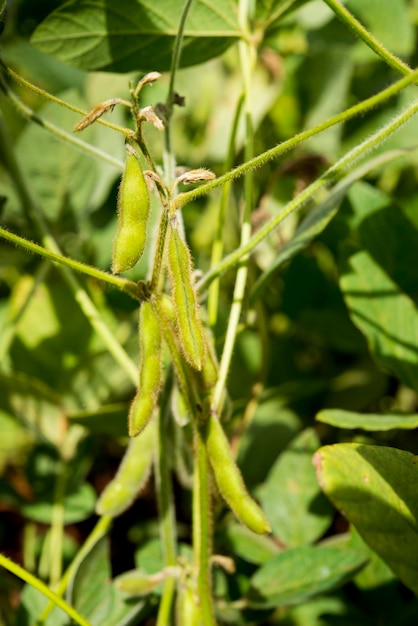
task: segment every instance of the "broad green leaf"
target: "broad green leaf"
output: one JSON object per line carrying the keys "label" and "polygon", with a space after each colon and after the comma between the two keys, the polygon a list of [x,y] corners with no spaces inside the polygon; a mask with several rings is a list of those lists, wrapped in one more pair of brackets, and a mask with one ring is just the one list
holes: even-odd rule
{"label": "broad green leaf", "polygon": [[[132,70],[165,71],[170,69],[172,49],[181,14],[182,3],[168,0],[121,0],[117,3],[110,3],[105,0],[71,0],[52,12],[33,34],[32,41],[39,49],[61,60],[86,70],[103,70],[119,72],[127,72]],[[240,36],[234,2],[230,0],[213,0],[209,3],[202,0],[196,0],[192,5],[186,24],[181,60],[182,67],[201,63],[219,55]]]}
{"label": "broad green leaf", "polygon": [[[92,486],[88,483],[84,483],[79,486],[76,491],[69,493],[64,500],[64,509],[63,524],[73,524],[84,520],[91,516],[94,512],[96,500],[96,494]],[[46,524],[51,524],[54,504],[52,498],[54,494],[50,491],[44,494],[39,494],[37,500],[33,502],[22,504],[20,510],[24,516],[31,520]]]}
{"label": "broad green leaf", "polygon": [[418,313],[414,303],[374,260],[367,251],[356,248],[352,248],[346,252],[345,264],[340,283],[349,312],[353,321],[366,337],[371,353],[387,368],[394,373],[407,385],[418,390],[418,354],[416,346],[418,345]]}
{"label": "broad green leaf", "polygon": [[418,553],[418,500],[416,492],[418,477],[417,456],[399,449],[360,444],[338,444],[321,448],[314,457],[319,482],[324,491],[333,503],[355,527],[364,540],[389,566],[397,575],[414,593],[418,594],[418,563],[416,557]]}
{"label": "broad green leaf", "polygon": [[352,549],[348,545],[336,546],[312,546],[293,548],[283,552],[262,565],[252,578],[248,598],[249,607],[274,607],[300,603],[313,596],[342,585],[351,579],[364,565],[365,561],[363,553]]}
{"label": "broad green leaf", "polygon": [[[17,610],[15,618],[16,618],[15,624],[21,626],[31,626],[35,624],[42,612],[50,601],[43,594],[31,585],[26,584],[21,594],[19,607]],[[69,620],[68,616],[65,612],[55,606],[48,617],[44,622],[44,626],[68,626]]]}
{"label": "broad green leaf", "polygon": [[285,406],[285,399],[274,399],[274,398],[259,404],[249,427],[245,432],[240,442],[238,462],[246,484],[252,486],[264,481],[278,455],[294,437],[301,427],[301,423],[296,414]]}
{"label": "broad green leaf", "polygon": [[349,605],[342,594],[338,595],[334,593],[332,594],[319,596],[295,606],[285,608],[281,617],[282,624],[286,626],[371,626],[369,614],[361,614],[353,605]]}
{"label": "broad green leaf", "polygon": [[135,623],[139,623],[139,618],[148,610],[145,601],[133,602],[126,602],[122,595],[116,588],[111,579],[111,569],[108,538],[104,535],[94,545],[78,566],[68,587],[67,594],[67,600],[94,626],[114,626]]}
{"label": "broad green leaf", "polygon": [[247,561],[258,565],[267,561],[274,556],[280,551],[277,545],[271,538],[253,533],[243,525],[234,522],[227,525],[224,531],[219,538],[223,546],[224,542],[232,552],[233,555],[237,555]]}
{"label": "broad green leaf", "polygon": [[108,538],[103,535],[94,545],[82,561],[70,582],[67,592],[67,601],[71,603],[84,617],[95,624],[102,624],[110,611],[112,603],[111,582],[111,571],[109,555]]}
{"label": "broad green leaf", "polygon": [[369,431],[384,431],[394,429],[413,429],[418,428],[418,415],[392,414],[365,414],[349,411],[337,409],[327,409],[319,412],[316,416],[317,420],[340,428],[357,429],[357,428]]}
{"label": "broad green leaf", "polygon": [[270,522],[274,533],[284,545],[292,547],[309,544],[320,538],[332,521],[332,509],[320,491],[312,464],[312,456],[319,446],[319,441],[313,430],[306,430],[297,437],[279,457],[269,474],[259,493],[262,507]]}
{"label": "broad green leaf", "polygon": [[[410,18],[408,3],[404,0],[397,0],[397,3],[392,0],[359,0],[347,0],[346,7],[355,14],[362,23],[372,32],[374,36],[394,54],[402,56],[407,56],[413,52],[415,41],[415,36],[413,24]],[[366,59],[377,59],[378,58],[374,52],[370,51]]]}
{"label": "broad green leaf", "polygon": [[[98,166],[97,161],[64,141],[58,141],[56,136],[44,130],[40,125],[32,123],[27,125],[17,144],[17,155],[27,178],[31,181],[31,189],[45,217],[52,222],[61,221],[60,227],[63,228],[62,220],[72,220],[72,214],[84,213],[91,208],[90,197],[94,192],[98,176]],[[71,133],[78,116],[64,107],[59,107],[54,103],[48,103],[39,110],[40,115],[54,124],[67,130]],[[87,106],[85,100],[81,98],[76,91],[67,91],[58,95],[63,99],[85,110]],[[84,141],[92,142],[98,131],[94,126],[85,131]]]}

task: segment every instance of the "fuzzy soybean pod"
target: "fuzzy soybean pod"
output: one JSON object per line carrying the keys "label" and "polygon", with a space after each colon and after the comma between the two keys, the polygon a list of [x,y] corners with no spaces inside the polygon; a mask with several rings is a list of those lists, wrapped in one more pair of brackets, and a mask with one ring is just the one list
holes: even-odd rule
{"label": "fuzzy soybean pod", "polygon": [[144,251],[146,240],[147,225],[150,211],[149,193],[138,156],[133,147],[126,143],[127,153],[124,170],[119,191],[117,204],[118,212],[118,226],[113,245],[112,271],[116,274],[133,268],[139,260]]}
{"label": "fuzzy soybean pod", "polygon": [[140,350],[139,383],[137,393],[132,402],[129,413],[129,435],[134,438],[144,429],[152,417],[158,401],[158,397],[162,382],[162,337],[159,322],[149,301],[145,301],[141,304],[139,316],[139,342]]}
{"label": "fuzzy soybean pod", "polygon": [[112,481],[106,486],[99,499],[96,506],[96,511],[98,515],[118,516],[130,507],[135,498],[146,482],[150,474],[153,458],[153,446],[156,426],[155,422],[151,422],[143,432],[140,437],[130,440],[124,456],[116,474]]}
{"label": "fuzzy soybean pod", "polygon": [[200,371],[204,362],[205,350],[205,340],[202,325],[199,317],[197,297],[192,281],[192,264],[189,250],[176,228],[171,225],[169,234],[168,253],[168,264],[172,288],[172,295],[177,317],[177,328],[183,355],[193,368]]}
{"label": "fuzzy soybean pod", "polygon": [[218,488],[222,496],[237,518],[246,526],[256,534],[265,534],[271,532],[270,524],[259,506],[251,497],[246,489],[240,472],[232,457],[228,440],[218,419],[215,415],[211,414],[205,424],[206,447],[209,459]]}

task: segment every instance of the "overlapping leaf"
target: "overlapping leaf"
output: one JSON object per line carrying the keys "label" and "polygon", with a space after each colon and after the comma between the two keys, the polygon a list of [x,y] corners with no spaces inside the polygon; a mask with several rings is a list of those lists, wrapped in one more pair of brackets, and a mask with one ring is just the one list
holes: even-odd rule
{"label": "overlapping leaf", "polygon": [[[178,29],[183,3],[169,0],[120,0],[116,3],[109,0],[70,0],[49,15],[33,34],[32,41],[39,49],[77,67],[88,70],[105,70],[117,72],[126,72],[137,69],[166,71],[170,69],[173,44]],[[187,66],[201,63],[219,55],[240,36],[233,0],[197,0],[193,4],[187,19],[180,65]]]}

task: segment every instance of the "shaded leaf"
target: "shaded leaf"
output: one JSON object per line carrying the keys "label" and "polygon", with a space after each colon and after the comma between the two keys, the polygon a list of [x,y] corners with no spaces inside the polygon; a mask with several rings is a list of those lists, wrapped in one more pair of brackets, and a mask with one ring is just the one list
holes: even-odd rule
{"label": "shaded leaf", "polygon": [[327,409],[319,412],[316,416],[316,420],[341,428],[355,429],[358,428],[369,431],[384,431],[394,429],[414,429],[418,427],[418,415],[392,414],[366,414],[337,409]]}
{"label": "shaded leaf", "polygon": [[260,498],[262,506],[271,524],[274,534],[287,546],[297,546],[310,543],[318,539],[324,532],[332,520],[332,509],[327,501],[323,496],[318,486],[311,460],[313,454],[319,446],[319,441],[313,430],[306,430],[297,437],[279,457],[269,474],[266,481],[260,490]]}
{"label": "shaded leaf", "polygon": [[[91,516],[94,512],[96,500],[96,492],[89,483],[85,483],[78,486],[76,490],[66,495],[63,502],[64,506],[63,524],[73,524],[84,520]],[[28,519],[49,525],[52,521],[54,505],[53,498],[53,491],[49,490],[43,494],[38,494],[36,501],[22,504],[19,509]]]}
{"label": "shaded leaf", "polygon": [[334,504],[356,528],[364,540],[391,568],[411,590],[418,594],[418,562],[410,556],[418,554],[418,500],[416,496],[416,486],[418,478],[418,458],[411,453],[393,448],[359,444],[339,444],[321,448],[315,456],[318,479],[324,491]]}
{"label": "shaded leaf", "polygon": [[310,597],[341,585],[351,579],[364,565],[365,561],[363,553],[352,549],[346,545],[341,546],[332,546],[302,547],[290,549],[276,556],[260,567],[251,580],[250,590],[248,594],[248,602],[251,607],[274,607],[299,603]]}
{"label": "shaded leaf", "polygon": [[[183,3],[159,0],[158,4],[151,0],[121,0],[116,4],[108,0],[71,0],[52,12],[33,34],[32,41],[39,49],[77,67],[89,70],[105,70],[117,72],[127,72],[133,70],[166,71],[170,69],[172,48],[179,23]],[[182,67],[201,63],[222,53],[239,35],[234,2],[230,0],[213,0],[209,3],[197,0],[192,5],[186,24],[181,60]]]}
{"label": "shaded leaf", "polygon": [[351,247],[346,252],[346,264],[340,279],[341,288],[352,320],[365,335],[372,353],[385,367],[394,372],[408,386],[418,390],[418,312],[412,300],[406,295],[399,288],[374,260],[368,252],[357,247]]}

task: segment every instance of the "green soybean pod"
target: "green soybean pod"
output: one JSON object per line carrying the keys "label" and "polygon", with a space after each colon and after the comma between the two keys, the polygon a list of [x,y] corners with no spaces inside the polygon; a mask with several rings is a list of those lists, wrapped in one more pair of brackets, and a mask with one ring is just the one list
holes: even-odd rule
{"label": "green soybean pod", "polygon": [[205,340],[199,315],[197,297],[192,281],[192,264],[189,249],[181,237],[177,228],[170,226],[168,252],[168,264],[172,288],[172,296],[177,316],[177,328],[183,355],[194,369],[201,370],[204,361],[205,351]]}
{"label": "green soybean pod", "polygon": [[146,240],[147,225],[150,211],[149,193],[138,155],[130,145],[126,144],[127,154],[117,201],[118,213],[118,226],[113,245],[112,271],[117,274],[133,268],[139,260],[144,251]]}
{"label": "green soybean pod", "polygon": [[259,506],[251,497],[246,489],[240,472],[232,457],[228,440],[218,418],[211,413],[205,425],[206,447],[208,456],[218,488],[222,496],[237,518],[252,531],[258,534],[265,534],[271,532],[270,524]]}
{"label": "green soybean pod", "polygon": [[152,417],[158,401],[158,397],[162,382],[162,336],[159,322],[149,301],[145,301],[140,305],[139,322],[139,340],[140,350],[139,383],[137,392],[130,407],[129,416],[129,435],[134,438],[144,429]]}
{"label": "green soybean pod", "polygon": [[145,429],[140,437],[130,440],[127,449],[115,476],[111,482],[106,486],[99,499],[96,506],[96,511],[98,515],[118,516],[131,506],[135,498],[146,482],[150,474],[153,460],[153,449],[155,434],[155,422],[151,422]]}

